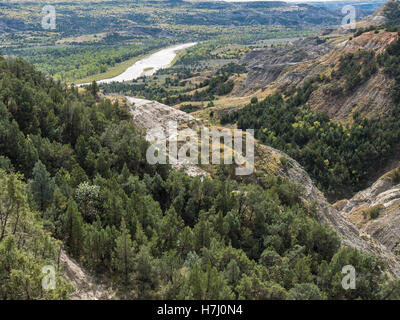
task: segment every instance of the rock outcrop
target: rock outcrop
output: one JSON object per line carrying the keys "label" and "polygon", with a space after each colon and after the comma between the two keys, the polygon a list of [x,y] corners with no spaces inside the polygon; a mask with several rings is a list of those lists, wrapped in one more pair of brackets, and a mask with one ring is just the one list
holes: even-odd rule
{"label": "rock outcrop", "polygon": [[[131,97],[125,97],[129,105],[129,109],[132,115],[132,119],[135,124],[146,131],[146,139],[150,142],[157,140],[164,140],[169,138],[169,127],[171,122],[176,122],[179,127],[187,127],[190,125],[196,128],[197,121],[194,117],[184,112],[166,105],[153,101]],[[176,163],[172,163],[172,167],[178,170],[182,169],[190,176],[205,176],[207,173],[195,165],[184,163],[178,160]]]}
{"label": "rock outcrop", "polygon": [[[243,94],[267,87],[275,81],[279,83],[284,76],[291,82],[297,78],[296,74],[291,72],[294,66],[302,62],[313,60],[329,52],[333,49],[332,45],[318,38],[307,38],[305,39],[300,39],[292,43],[289,43],[283,46],[271,47],[253,50],[243,57],[241,61],[249,70],[247,78],[243,85],[243,89],[238,94]],[[300,81],[304,77],[301,73],[298,77]]]}
{"label": "rock outcrop", "polygon": [[399,3],[396,3],[398,2],[392,0],[388,0],[388,1],[372,14],[366,17],[359,23],[358,27],[380,26],[390,23],[390,21],[388,17],[387,16],[387,11],[389,10],[393,10],[393,6],[399,8]]}
{"label": "rock outcrop", "polygon": [[389,250],[396,254],[400,254],[400,182],[393,178],[398,169],[394,169],[381,177],[370,187],[358,193],[349,200],[342,200],[334,205],[345,218],[352,222],[364,233],[375,239]]}
{"label": "rock outcrop", "polygon": [[93,277],[76,262],[72,259],[62,250],[60,258],[60,266],[63,272],[65,279],[75,287],[75,291],[70,295],[70,300],[111,300],[116,298],[116,294],[112,288],[103,283],[99,283],[98,280]]}

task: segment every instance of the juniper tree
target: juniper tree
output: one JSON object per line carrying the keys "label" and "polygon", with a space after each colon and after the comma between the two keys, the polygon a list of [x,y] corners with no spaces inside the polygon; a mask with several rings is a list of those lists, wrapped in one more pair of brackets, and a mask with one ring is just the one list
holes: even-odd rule
{"label": "juniper tree", "polygon": [[55,184],[54,180],[46,169],[46,167],[39,159],[35,165],[33,169],[33,179],[31,180],[30,187],[33,197],[36,203],[41,211],[45,210],[52,201],[53,195],[55,188]]}
{"label": "juniper tree", "polygon": [[118,273],[122,275],[124,285],[128,287],[129,281],[129,277],[133,269],[134,247],[131,237],[128,230],[126,226],[125,220],[126,219],[122,218],[120,232],[120,236],[116,239],[116,243],[112,259],[112,264],[115,269]]}

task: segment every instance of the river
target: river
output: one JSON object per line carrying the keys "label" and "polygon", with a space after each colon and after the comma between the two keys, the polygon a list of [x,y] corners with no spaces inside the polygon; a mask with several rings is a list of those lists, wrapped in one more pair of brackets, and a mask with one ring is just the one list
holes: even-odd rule
{"label": "river", "polygon": [[[197,42],[193,42],[191,43],[181,44],[162,49],[136,62],[122,73],[116,77],[100,80],[96,82],[100,84],[102,83],[121,82],[128,81],[136,79],[142,76],[151,76],[159,70],[169,67],[172,62],[176,56],[178,51],[186,49],[193,46],[197,44]],[[87,85],[88,83],[79,85]]]}

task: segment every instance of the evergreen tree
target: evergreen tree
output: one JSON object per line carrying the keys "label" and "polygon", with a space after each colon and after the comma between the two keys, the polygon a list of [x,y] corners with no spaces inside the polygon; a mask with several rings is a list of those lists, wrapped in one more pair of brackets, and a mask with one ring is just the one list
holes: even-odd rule
{"label": "evergreen tree", "polygon": [[49,173],[46,169],[45,165],[39,160],[36,163],[33,169],[33,178],[30,184],[30,188],[34,198],[41,211],[44,211],[52,201],[53,195],[55,188],[55,183],[53,178],[51,178]]}
{"label": "evergreen tree", "polygon": [[121,223],[120,236],[116,240],[116,242],[112,260],[112,265],[122,277],[124,286],[128,286],[129,284],[130,275],[133,270],[134,246],[132,242],[131,237],[128,230],[126,226],[125,220],[123,217]]}
{"label": "evergreen tree", "polygon": [[146,246],[142,246],[139,251],[135,259],[135,278],[138,290],[139,290],[139,298],[144,299],[149,299],[154,298],[155,293],[157,290],[159,283],[158,269],[157,262],[151,254],[149,248]]}
{"label": "evergreen tree", "polygon": [[69,199],[67,206],[65,228],[66,233],[65,234],[68,247],[71,253],[75,258],[79,259],[82,252],[84,241],[84,226],[83,219],[78,209],[76,202],[72,199]]}
{"label": "evergreen tree", "polygon": [[96,81],[94,80],[93,79],[92,84],[91,84],[89,89],[90,91],[94,98],[95,97],[96,97],[99,90],[99,88]]}

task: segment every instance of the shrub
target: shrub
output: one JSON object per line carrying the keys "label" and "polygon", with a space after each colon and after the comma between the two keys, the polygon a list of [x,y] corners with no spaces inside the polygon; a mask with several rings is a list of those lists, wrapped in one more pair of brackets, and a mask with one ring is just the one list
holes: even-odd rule
{"label": "shrub", "polygon": [[382,208],[380,206],[376,206],[369,209],[370,218],[372,219],[376,219],[379,215]]}
{"label": "shrub", "polygon": [[282,156],[281,158],[280,156],[280,161],[283,166],[286,167],[287,163],[288,163],[288,159],[287,158]]}
{"label": "shrub", "polygon": [[392,173],[391,178],[393,183],[395,184],[399,184],[400,182],[400,170],[398,169],[397,169]]}

